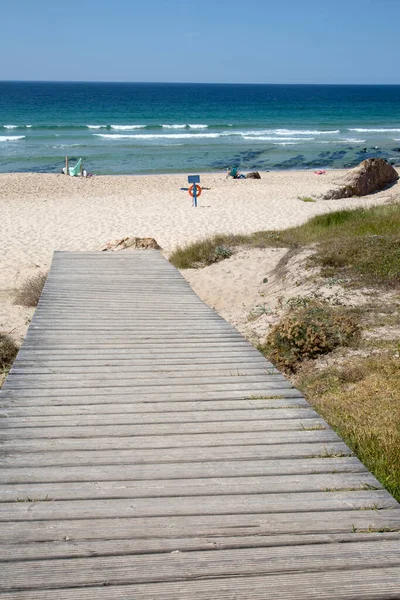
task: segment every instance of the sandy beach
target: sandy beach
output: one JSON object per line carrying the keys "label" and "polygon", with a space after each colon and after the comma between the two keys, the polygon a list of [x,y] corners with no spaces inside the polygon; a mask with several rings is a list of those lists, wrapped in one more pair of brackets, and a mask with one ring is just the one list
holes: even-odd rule
{"label": "sandy beach", "polygon": [[0,279],[0,331],[11,332],[18,339],[24,334],[31,310],[15,306],[12,302],[12,294],[26,277],[48,269],[54,250],[97,250],[107,241],[127,236],[154,237],[167,254],[179,245],[217,233],[245,233],[268,229],[280,229],[300,224],[315,215],[343,208],[372,205],[389,201],[399,196],[400,184],[372,196],[341,200],[303,202],[300,197],[317,197],[332,187],[332,183],[343,175],[344,171],[335,170],[319,176],[310,171],[261,172],[261,180],[226,180],[225,174],[201,174],[201,185],[205,188],[199,200],[198,209],[193,208],[188,193],[179,189],[187,186],[187,176],[182,174],[149,176],[99,176],[85,179],[69,178],[62,175],[18,173],[0,175],[0,197],[2,264]]}

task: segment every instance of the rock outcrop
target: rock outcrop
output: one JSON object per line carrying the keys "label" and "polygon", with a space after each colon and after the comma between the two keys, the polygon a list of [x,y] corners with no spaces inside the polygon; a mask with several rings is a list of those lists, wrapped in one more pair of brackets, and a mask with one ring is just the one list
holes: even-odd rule
{"label": "rock outcrop", "polygon": [[102,245],[101,251],[118,251],[126,249],[136,250],[155,249],[159,250],[161,248],[158,244],[155,239],[151,238],[128,237],[108,242],[103,246]]}
{"label": "rock outcrop", "polygon": [[329,191],[324,195],[324,199],[337,199],[355,196],[364,196],[381,190],[398,180],[399,176],[397,172],[390,163],[381,158],[369,158],[353,169],[337,182],[338,187]]}
{"label": "rock outcrop", "polygon": [[246,174],[246,179],[261,179],[259,172],[251,172]]}

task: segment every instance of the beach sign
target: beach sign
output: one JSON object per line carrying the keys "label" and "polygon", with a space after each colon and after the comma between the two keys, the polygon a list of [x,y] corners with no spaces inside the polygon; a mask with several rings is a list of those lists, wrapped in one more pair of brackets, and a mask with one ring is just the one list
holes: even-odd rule
{"label": "beach sign", "polygon": [[202,189],[199,184],[200,184],[200,176],[198,175],[190,175],[192,176],[188,176],[188,182],[190,185],[188,192],[189,194],[193,199],[193,206],[197,208],[197,198],[201,195]]}

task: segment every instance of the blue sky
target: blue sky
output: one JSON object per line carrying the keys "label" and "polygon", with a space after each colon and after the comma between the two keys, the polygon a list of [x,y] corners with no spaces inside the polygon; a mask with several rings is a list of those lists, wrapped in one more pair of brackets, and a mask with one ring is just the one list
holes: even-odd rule
{"label": "blue sky", "polygon": [[59,0],[10,0],[3,3],[1,15],[0,56],[0,80],[132,81],[244,83],[365,83],[400,84],[399,60],[400,54],[400,0],[250,0],[246,2],[234,0],[82,0],[75,2],[63,2]]}

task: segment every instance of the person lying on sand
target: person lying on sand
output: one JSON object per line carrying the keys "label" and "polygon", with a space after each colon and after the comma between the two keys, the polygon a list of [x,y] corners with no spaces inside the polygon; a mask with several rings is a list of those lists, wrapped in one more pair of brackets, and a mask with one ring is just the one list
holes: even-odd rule
{"label": "person lying on sand", "polygon": [[239,173],[237,168],[235,167],[229,167],[227,171],[226,179],[228,179],[228,177],[232,177],[234,179],[238,179],[245,178],[247,177],[243,174],[241,174]]}

